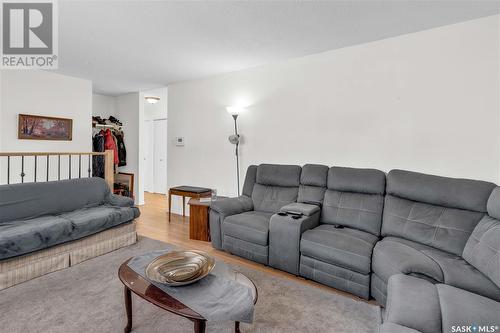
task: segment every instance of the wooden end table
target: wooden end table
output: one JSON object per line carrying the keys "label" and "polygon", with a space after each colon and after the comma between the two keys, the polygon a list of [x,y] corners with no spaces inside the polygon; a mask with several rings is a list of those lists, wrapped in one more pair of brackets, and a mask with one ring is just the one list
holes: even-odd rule
{"label": "wooden end table", "polygon": [[[124,285],[124,294],[125,306],[127,317],[127,323],[124,329],[124,333],[130,333],[132,329],[132,299],[131,294],[132,292],[143,299],[165,310],[188,319],[194,323],[194,333],[204,333],[206,326],[206,319],[193,310],[176,299],[172,297],[154,285],[138,274],[127,265],[131,258],[123,263],[120,267],[118,273],[119,278]],[[247,286],[251,289],[254,301],[254,305],[257,302],[258,294],[256,286],[250,279],[240,272],[234,271],[234,280]],[[235,333],[240,333],[239,322],[235,322]]]}
{"label": "wooden end table", "polygon": [[[210,241],[209,214],[211,201],[202,201],[198,198],[191,198],[188,203],[190,207],[190,213],[189,238],[195,240],[206,241]],[[212,200],[218,200],[224,198],[219,196]]]}
{"label": "wooden end table", "polygon": [[168,202],[168,207],[169,211],[168,220],[170,223],[171,219],[171,201],[172,195],[182,196],[183,204],[182,210],[183,212],[183,217],[185,217],[185,197],[195,198],[210,197],[212,193],[212,190],[208,188],[204,188],[191,186],[179,186],[177,187],[173,187],[169,189]]}

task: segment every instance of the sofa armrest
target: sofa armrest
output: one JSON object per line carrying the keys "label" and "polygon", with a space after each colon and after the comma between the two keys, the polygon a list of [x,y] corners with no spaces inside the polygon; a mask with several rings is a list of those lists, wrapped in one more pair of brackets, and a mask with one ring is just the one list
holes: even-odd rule
{"label": "sofa armrest", "polygon": [[318,210],[310,216],[303,215],[296,220],[290,216],[283,216],[275,214],[271,217],[269,231],[269,265],[275,268],[297,275],[299,274],[300,255],[300,244],[301,236],[305,231],[316,227],[319,223],[320,211]]}
{"label": "sofa armrest", "polygon": [[302,203],[291,203],[282,207],[280,210],[282,212],[294,213],[303,215],[308,216],[310,216],[320,211],[320,207],[317,205]]}
{"label": "sofa armrest", "polygon": [[220,199],[212,201],[210,205],[210,209],[226,217],[232,215],[238,214],[249,211],[253,210],[253,202],[251,198],[247,196],[239,196],[239,197]]}
{"label": "sofa armrest", "polygon": [[401,325],[422,332],[441,332],[442,327],[441,320],[441,311],[439,294],[436,285],[426,280],[401,274],[393,275],[389,278],[385,318],[385,322]]}
{"label": "sofa armrest", "polygon": [[124,207],[130,207],[134,206],[134,200],[128,197],[116,195],[112,193],[110,193],[106,200],[107,203],[113,206]]}
{"label": "sofa armrest", "polygon": [[210,205],[209,220],[210,236],[213,247],[217,249],[222,249],[222,233],[221,226],[224,219],[228,216],[234,215],[253,210],[253,200],[249,197],[244,195],[239,197],[213,200]]}

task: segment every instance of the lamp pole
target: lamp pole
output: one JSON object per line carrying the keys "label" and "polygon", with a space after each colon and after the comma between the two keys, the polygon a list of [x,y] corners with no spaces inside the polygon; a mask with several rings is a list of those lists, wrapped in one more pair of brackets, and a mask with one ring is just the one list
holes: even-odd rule
{"label": "lamp pole", "polygon": [[235,135],[237,138],[238,139],[235,144],[236,165],[237,183],[237,194],[239,197],[240,193],[240,185],[239,166],[239,136],[237,126],[237,120],[238,114],[233,114],[232,116],[234,120]]}
{"label": "lamp pole", "polygon": [[234,121],[234,134],[229,136],[229,142],[235,145],[236,164],[237,186],[238,196],[240,195],[240,191],[239,158],[239,145],[241,137],[238,132],[237,119],[239,114],[245,111],[245,108],[240,106],[226,106],[226,111],[233,117]]}

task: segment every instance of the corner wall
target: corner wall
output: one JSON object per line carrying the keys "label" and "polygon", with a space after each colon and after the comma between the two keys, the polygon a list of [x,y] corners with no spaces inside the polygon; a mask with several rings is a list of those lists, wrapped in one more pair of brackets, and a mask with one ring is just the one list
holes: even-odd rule
{"label": "corner wall", "polygon": [[127,172],[134,173],[134,193],[136,193],[135,200],[136,204],[144,204],[144,196],[143,185],[139,178],[142,155],[140,148],[140,146],[143,118],[143,98],[142,93],[132,93],[115,97],[116,107],[116,116],[123,124],[122,128],[125,135],[124,139],[127,151],[127,165],[119,168],[119,172]]}
{"label": "corner wall", "polygon": [[116,98],[112,96],[108,96],[94,93],[92,96],[92,116],[99,116],[102,118],[108,118],[111,116],[116,116]]}
{"label": "corner wall", "polygon": [[[168,186],[193,185],[216,188],[220,195],[236,195],[234,147],[226,140],[233,130],[232,118],[225,112],[225,106],[234,104],[241,100],[249,104],[248,111],[237,120],[243,139],[241,147],[241,183],[248,165],[263,163],[283,163],[288,164],[320,163],[330,165],[379,168],[387,172],[394,167],[448,176],[473,178],[498,182],[500,165],[499,67],[499,15],[479,19],[328,52],[206,79],[176,84],[169,86],[168,106],[169,114],[168,134],[169,138]],[[185,137],[185,147],[174,146],[173,139],[178,136]],[[179,213],[181,207],[177,204],[172,210]]]}

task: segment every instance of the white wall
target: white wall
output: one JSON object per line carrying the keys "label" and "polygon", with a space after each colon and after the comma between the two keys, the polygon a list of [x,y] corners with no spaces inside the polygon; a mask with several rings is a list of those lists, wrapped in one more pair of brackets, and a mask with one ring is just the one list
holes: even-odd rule
{"label": "white wall", "polygon": [[108,118],[111,116],[116,116],[116,98],[112,96],[109,96],[97,94],[94,93],[92,96],[92,116],[99,116],[102,118]]}
{"label": "white wall", "polygon": [[[169,86],[169,152],[168,175],[169,186],[185,184],[216,188],[221,195],[234,195],[236,191],[234,148],[226,139],[233,130],[232,118],[225,112],[225,107],[242,100],[249,104],[248,111],[238,119],[244,141],[241,146],[242,182],[248,165],[262,163],[321,163],[331,165],[378,168],[385,171],[398,168],[449,176],[474,178],[498,182],[500,153],[499,80],[499,15],[493,16],[319,54],[202,80],[190,81]],[[186,137],[185,147],[176,147],[171,140],[178,136]],[[175,205],[172,210],[179,212],[180,205]]]}
{"label": "white wall", "polygon": [[[34,152],[38,151],[59,152],[87,152],[92,150],[91,139],[92,89],[91,81],[62,75],[46,71],[30,70],[3,70],[1,74],[0,123],[1,130],[0,151],[7,152]],[[60,117],[73,119],[73,126],[72,141],[30,140],[21,140],[17,139],[18,121],[19,113]],[[33,177],[31,165],[32,161],[26,161],[27,180]],[[1,168],[0,173],[0,182],[4,182],[6,178],[6,171]],[[15,160],[13,164],[13,171],[17,166],[19,161]],[[38,169],[41,174],[45,174],[46,170]],[[73,163],[73,170],[77,170],[77,166]],[[67,173],[67,168],[62,171]],[[46,164],[38,166],[41,168]],[[15,182],[16,178],[10,181]]]}
{"label": "white wall", "polygon": [[[4,70],[2,74],[1,101],[3,111],[1,115],[2,139],[1,151],[91,151],[91,124],[92,102],[92,86],[91,81],[38,70]],[[18,140],[17,135],[17,126],[19,113],[60,117],[73,119],[73,141],[33,140]]]}
{"label": "white wall", "polygon": [[122,128],[124,132],[124,139],[127,151],[127,165],[119,168],[119,172],[127,172],[134,173],[134,182],[135,202],[138,204],[143,204],[144,200],[143,185],[139,176],[140,172],[140,167],[142,163],[142,154],[139,148],[140,146],[140,138],[142,134],[143,112],[143,98],[142,93],[133,93],[116,97],[116,116],[123,124]]}

